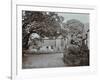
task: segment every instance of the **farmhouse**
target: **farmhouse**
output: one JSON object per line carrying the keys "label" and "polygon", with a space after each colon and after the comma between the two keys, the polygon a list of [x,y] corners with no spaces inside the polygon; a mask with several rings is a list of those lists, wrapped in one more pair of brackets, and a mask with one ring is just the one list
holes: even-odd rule
{"label": "farmhouse", "polygon": [[66,47],[67,43],[67,39],[64,39],[62,35],[58,36],[55,40],[55,38],[51,39],[48,38],[50,37],[45,37],[41,39],[40,40],[40,36],[36,33],[32,33],[34,34],[30,35],[30,38],[28,43],[29,45],[29,50],[34,52],[45,53],[54,53],[59,52],[57,53],[63,52],[65,47]]}

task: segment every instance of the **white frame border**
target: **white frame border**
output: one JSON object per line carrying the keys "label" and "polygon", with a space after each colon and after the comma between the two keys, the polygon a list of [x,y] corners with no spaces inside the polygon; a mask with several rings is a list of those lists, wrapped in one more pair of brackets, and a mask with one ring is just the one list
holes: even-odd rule
{"label": "white frame border", "polygon": [[[45,78],[45,76],[49,77],[60,76],[68,76],[66,75],[70,76],[73,76],[75,73],[76,77],[77,75],[79,76],[81,72],[81,70],[77,73],[78,72],[73,73],[75,72],[68,73],[67,71],[67,75],[66,73],[63,69],[62,71],[62,68],[53,68],[49,70],[48,71],[49,67],[48,69],[39,69],[38,71],[39,71],[43,72],[41,71],[44,70],[46,73],[46,74],[44,74],[40,73],[41,76],[33,76],[35,77],[30,76],[24,77],[28,74],[21,75],[23,74],[18,75],[16,69],[18,68],[16,67],[18,64],[17,65],[18,61],[19,60],[16,60],[17,55],[16,57],[17,49],[17,43],[16,45],[17,41],[17,37],[18,37],[17,33],[16,29],[17,31],[17,20],[18,22],[16,15],[17,17],[17,6],[22,6],[24,5],[33,6],[46,7],[54,7],[52,8],[56,7],[61,8],[65,8],[80,9],[78,10],[83,9],[90,10],[91,14],[95,17],[93,19],[92,17],[92,22],[95,22],[95,23],[92,23],[91,25],[96,27],[96,23],[95,19],[96,21],[96,9],[93,5],[93,7],[89,6],[83,6],[73,5],[69,5],[65,6],[67,5],[57,4],[56,6],[53,4],[47,4],[49,5],[45,4],[37,5],[36,3],[32,4],[34,3],[29,3],[17,2],[13,2],[12,5],[12,56],[11,54],[12,58],[12,65],[11,70],[12,80],[14,80],[18,78],[18,79],[23,77],[28,78],[26,77],[31,78],[36,78],[44,76]],[[95,74],[93,73],[97,72],[97,62],[96,62],[97,60],[96,61],[97,56],[94,56],[95,60],[93,58],[93,63],[95,63],[92,67],[85,67],[87,68],[82,71],[82,75],[84,74],[88,75],[86,74],[91,73]],[[93,43],[95,39],[96,41],[96,35],[95,37],[96,33],[96,28],[93,27],[90,31],[92,32],[89,32],[94,34],[92,34],[94,39],[93,38]],[[33,71],[37,74],[40,72],[37,72],[37,70],[37,69]],[[72,68],[68,68],[69,70],[69,71],[73,69]],[[58,73],[60,72],[64,72],[60,74],[57,74],[56,73]],[[53,74],[52,73],[53,70],[54,72],[56,69],[56,72],[55,71],[54,74]],[[47,76],[50,74],[51,74],[53,75],[50,76]],[[58,72],[57,69],[60,69]],[[49,74],[47,75],[46,76],[47,72]],[[93,45],[96,46],[96,44]],[[94,49],[96,50],[96,48]],[[96,53],[98,52],[94,52]],[[31,71],[30,69],[29,71]],[[56,74],[57,75],[54,75],[55,74]],[[88,71],[90,72],[87,72]]]}

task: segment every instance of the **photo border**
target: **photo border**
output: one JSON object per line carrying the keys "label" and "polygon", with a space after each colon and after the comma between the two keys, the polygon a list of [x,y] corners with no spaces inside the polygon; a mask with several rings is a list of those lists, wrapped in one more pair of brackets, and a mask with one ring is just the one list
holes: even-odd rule
{"label": "photo border", "polygon": [[[17,73],[18,71],[17,65],[18,65],[18,55],[17,55],[17,47],[18,47],[17,37],[18,37],[18,34],[17,34],[18,33],[18,29],[17,29],[17,21],[19,20],[17,18],[18,15],[17,15],[17,6],[23,6],[24,5],[25,6],[24,4],[22,5],[22,4],[16,4],[16,10],[13,10],[13,9],[15,9],[15,8],[12,9],[12,15],[15,15],[16,12],[16,20],[15,20],[15,17],[13,16],[11,17],[12,18],[12,28],[11,28],[12,29],[12,33],[11,34],[12,34],[12,55],[11,56],[12,58],[11,58],[12,63],[11,64],[12,64],[12,67],[11,67],[11,75],[12,75],[12,80],[13,80],[18,77],[17,76],[20,76],[20,78],[23,77],[23,75],[20,75]],[[76,8],[72,6],[72,7],[59,7],[59,6],[40,6],[40,5],[35,5],[33,4],[33,5],[28,5],[26,4],[27,6],[37,6],[37,7],[51,7],[54,8],[54,7],[57,7],[57,8],[72,8],[72,9],[79,9],[80,10],[80,9],[93,10],[94,13],[92,13],[96,15],[95,11],[96,12],[96,9],[92,7],[92,8],[89,8],[87,7],[87,8],[85,8],[83,7],[83,8],[78,7]],[[14,31],[13,31],[15,28],[13,29],[13,27],[15,24],[16,23],[16,33],[14,33]],[[16,40],[13,38],[14,35],[13,35],[13,33],[16,34]],[[14,42],[16,42],[16,49],[13,49],[13,46],[15,48],[14,46],[15,46]],[[95,69],[94,69],[96,71],[96,67],[97,67],[96,65],[94,66]],[[13,53],[13,52],[15,52],[15,50],[16,50],[16,56],[15,56],[15,53]],[[95,34],[97,33],[94,30]],[[94,73],[94,71],[90,71]],[[96,19],[96,16],[94,17]],[[94,26],[95,26],[95,23],[94,23]],[[16,57],[16,60],[15,60],[15,57]],[[13,64],[15,62],[16,64]],[[46,69],[46,71],[49,71]],[[60,68],[58,67],[58,69]],[[13,22],[14,22],[14,25]],[[50,69],[50,68],[47,68]],[[68,74],[65,74],[68,75]],[[74,74],[72,73],[72,74]],[[77,75],[79,75],[77,74]],[[13,20],[14,20],[14,21]],[[15,22],[16,21],[16,22]],[[14,61],[13,61],[14,60]],[[16,67],[16,68],[15,67]],[[16,70],[15,70],[16,69]],[[36,69],[37,70],[37,69]],[[40,70],[41,71],[41,70]],[[59,71],[58,71],[59,72]],[[81,71],[80,71],[81,72]],[[34,78],[34,77],[33,78]]]}

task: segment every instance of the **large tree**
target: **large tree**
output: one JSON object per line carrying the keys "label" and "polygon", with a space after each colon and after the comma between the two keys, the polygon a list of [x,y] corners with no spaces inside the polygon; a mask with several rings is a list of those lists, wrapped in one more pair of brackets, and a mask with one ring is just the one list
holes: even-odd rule
{"label": "large tree", "polygon": [[68,43],[67,47],[68,45],[67,49],[64,50],[66,50],[64,56],[64,60],[67,64],[71,66],[76,66],[78,65],[82,66],[83,65],[84,66],[89,65],[89,50],[87,46],[84,42],[86,39],[86,37],[84,37],[84,24],[81,22],[77,20],[73,19],[66,22],[68,23],[66,24],[68,29]]}
{"label": "large tree", "polygon": [[22,11],[22,28],[23,32],[22,30],[23,34],[22,32],[23,40],[23,48],[28,48],[28,41],[30,34],[35,33],[39,34],[41,37],[53,37],[57,35],[57,32],[60,32],[61,28],[61,25],[60,25],[62,21],[63,18],[60,16],[57,15],[59,14],[52,12],[41,12],[37,11],[39,12],[35,11]]}

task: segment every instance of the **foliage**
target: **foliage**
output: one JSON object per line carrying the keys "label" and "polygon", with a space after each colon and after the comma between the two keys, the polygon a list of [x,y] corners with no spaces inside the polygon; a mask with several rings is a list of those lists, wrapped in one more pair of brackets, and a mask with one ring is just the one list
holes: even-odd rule
{"label": "foliage", "polygon": [[27,43],[28,45],[28,41],[30,34],[35,33],[39,34],[41,37],[51,37],[55,36],[55,38],[58,33],[56,32],[60,32],[61,26],[60,28],[60,24],[63,20],[63,17],[59,16],[57,16],[59,15],[53,12],[43,12],[29,11],[23,11],[22,14],[22,28],[23,32],[22,30],[23,34],[22,32],[23,38],[23,42],[22,40],[23,44],[23,48],[27,48],[28,47]]}
{"label": "foliage", "polygon": [[65,49],[64,59],[65,63],[66,63],[70,66],[76,66],[81,65],[79,66],[85,65],[89,65],[89,50],[86,44],[85,45],[85,40],[88,38],[84,37],[83,32],[84,34],[84,24],[77,20],[73,19],[71,21],[70,19],[67,23],[67,27],[69,32],[68,33],[68,40],[69,44],[68,42],[68,48]]}

